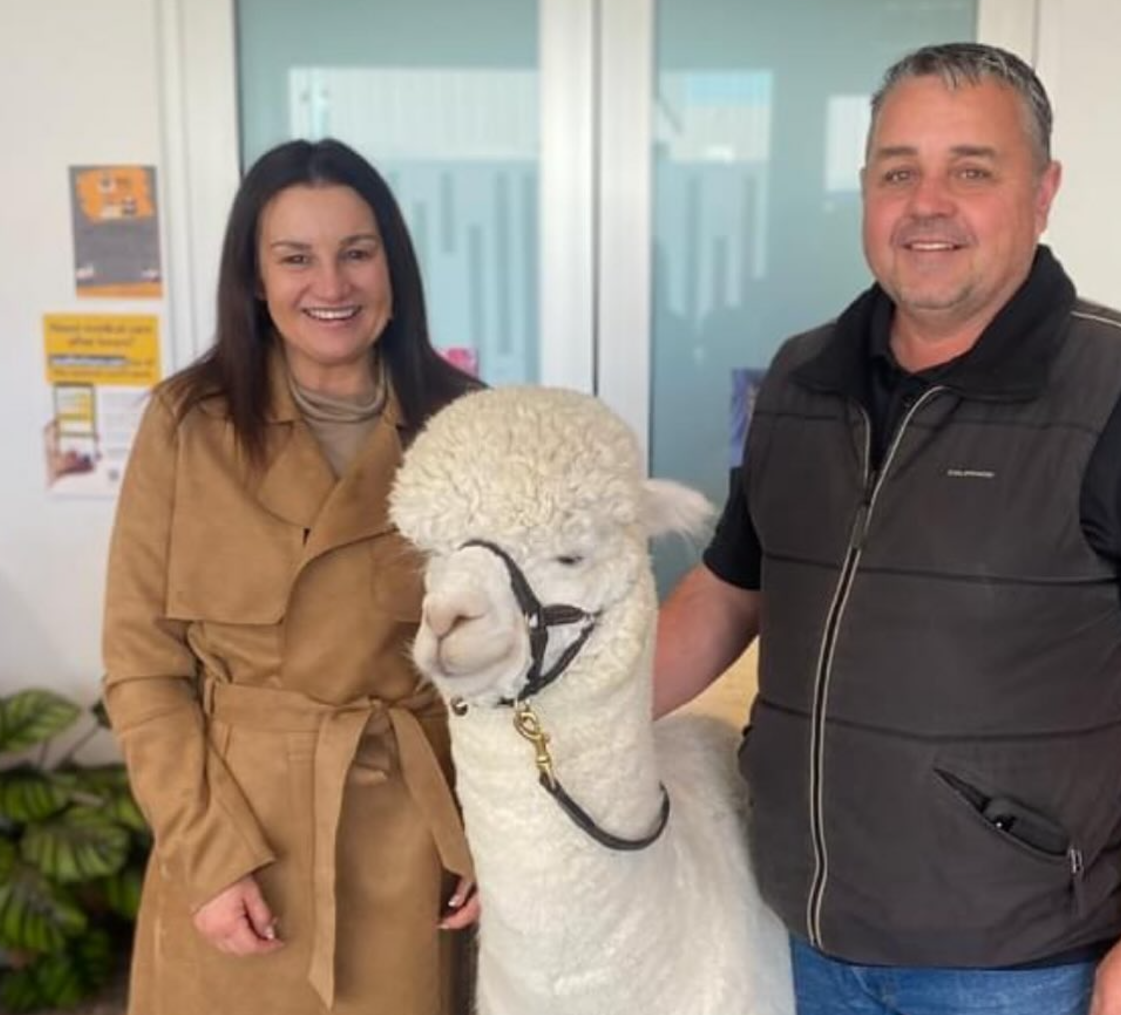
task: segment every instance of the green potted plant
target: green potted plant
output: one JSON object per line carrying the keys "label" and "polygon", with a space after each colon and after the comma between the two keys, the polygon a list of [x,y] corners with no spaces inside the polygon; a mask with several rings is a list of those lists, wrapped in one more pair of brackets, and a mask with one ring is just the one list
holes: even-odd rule
{"label": "green potted plant", "polygon": [[[52,691],[30,689],[0,698],[0,1011],[28,1012],[47,1007],[72,1007],[97,993],[120,967],[120,956],[128,954],[150,836],[147,826],[129,791],[123,764],[83,764],[79,757],[82,748],[108,721],[99,703],[88,710]],[[63,733],[72,744],[65,751],[57,746]]]}

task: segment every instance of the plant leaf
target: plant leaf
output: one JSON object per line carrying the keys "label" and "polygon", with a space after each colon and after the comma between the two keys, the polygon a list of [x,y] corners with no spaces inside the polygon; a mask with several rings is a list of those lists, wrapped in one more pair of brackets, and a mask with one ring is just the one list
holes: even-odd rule
{"label": "plant leaf", "polygon": [[92,994],[108,980],[113,968],[111,943],[108,934],[104,930],[95,929],[70,942],[64,951],[42,957],[33,966],[36,982],[48,1004],[59,1007],[72,1007]]}
{"label": "plant leaf", "polygon": [[18,823],[26,823],[40,820],[58,812],[66,806],[70,799],[69,793],[52,775],[37,770],[28,764],[0,772],[0,815]]}
{"label": "plant leaf", "polygon": [[0,1011],[18,1013],[32,1012],[45,1007],[47,1002],[41,993],[32,967],[25,967],[20,969],[7,971],[0,985]]}
{"label": "plant leaf", "polygon": [[89,767],[69,767],[59,771],[58,776],[75,791],[74,798],[85,802],[87,797],[95,797],[105,815],[135,833],[141,833],[146,839],[149,831],[148,825],[131,794],[126,769],[120,764]]}
{"label": "plant leaf", "polygon": [[112,945],[108,934],[104,930],[96,929],[68,943],[66,950],[40,957],[5,982],[0,997],[5,1003],[4,1011],[30,1011],[46,1006],[63,1008],[72,1007],[92,995],[108,981],[113,969]]}
{"label": "plant leaf", "polygon": [[18,852],[15,843],[0,836],[0,886],[6,885],[18,861]]}
{"label": "plant leaf", "polygon": [[114,795],[106,804],[106,814],[119,824],[144,841],[148,841],[150,837],[150,829],[143,815],[128,789]]}
{"label": "plant leaf", "polygon": [[90,792],[99,794],[110,793],[128,788],[128,778],[126,770],[121,763],[91,766],[69,765],[59,769],[59,773],[74,779],[76,785]]}
{"label": "plant leaf", "polygon": [[81,708],[62,696],[50,691],[29,689],[0,700],[0,751],[17,751],[45,741],[71,726],[82,712]]}
{"label": "plant leaf", "polygon": [[41,952],[51,952],[60,949],[67,938],[83,932],[87,925],[87,918],[62,886],[52,884],[34,867],[16,861],[7,872],[8,876],[0,881],[0,944],[10,948]]}
{"label": "plant leaf", "polygon": [[144,875],[143,865],[130,865],[113,875],[96,883],[98,888],[110,910],[128,921],[135,922],[138,912]]}
{"label": "plant leaf", "polygon": [[50,878],[62,882],[82,881],[113,874],[123,866],[127,858],[130,839],[128,831],[92,807],[74,806],[45,821],[26,828],[19,847],[22,857]]}

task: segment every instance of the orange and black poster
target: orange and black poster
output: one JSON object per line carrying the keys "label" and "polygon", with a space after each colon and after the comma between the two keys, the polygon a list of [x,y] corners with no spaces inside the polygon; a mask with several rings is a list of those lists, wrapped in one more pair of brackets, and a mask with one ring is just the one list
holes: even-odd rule
{"label": "orange and black poster", "polygon": [[123,164],[118,166],[74,166],[70,168],[76,290],[79,297],[159,297],[163,294],[156,192],[155,167]]}

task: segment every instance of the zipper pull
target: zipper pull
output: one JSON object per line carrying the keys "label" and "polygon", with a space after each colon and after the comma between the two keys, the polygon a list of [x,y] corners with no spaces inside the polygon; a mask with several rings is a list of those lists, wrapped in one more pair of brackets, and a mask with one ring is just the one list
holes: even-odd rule
{"label": "zipper pull", "polygon": [[1080,916],[1086,913],[1084,890],[1084,859],[1082,851],[1076,847],[1072,846],[1067,851],[1071,875],[1076,914]]}

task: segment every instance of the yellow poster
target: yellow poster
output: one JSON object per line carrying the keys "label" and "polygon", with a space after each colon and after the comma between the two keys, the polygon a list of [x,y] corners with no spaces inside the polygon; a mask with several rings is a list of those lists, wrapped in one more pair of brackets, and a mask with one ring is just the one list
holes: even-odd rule
{"label": "yellow poster", "polygon": [[152,315],[107,315],[59,314],[44,316],[45,373],[52,392],[53,416],[43,431],[49,488],[55,494],[85,496],[114,495],[123,475],[124,466],[148,391],[159,381],[161,375],[158,318]]}
{"label": "yellow poster", "polygon": [[44,316],[47,379],[50,384],[87,384],[138,387],[152,387],[160,377],[159,359],[158,318],[153,315],[93,315],[60,314]]}

